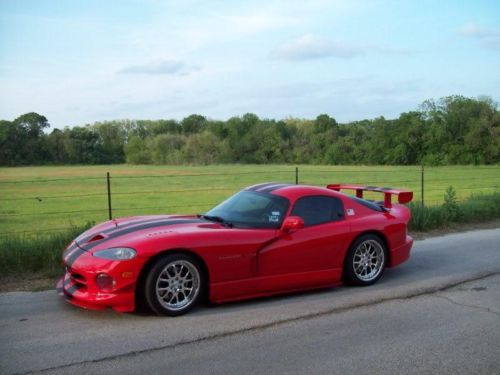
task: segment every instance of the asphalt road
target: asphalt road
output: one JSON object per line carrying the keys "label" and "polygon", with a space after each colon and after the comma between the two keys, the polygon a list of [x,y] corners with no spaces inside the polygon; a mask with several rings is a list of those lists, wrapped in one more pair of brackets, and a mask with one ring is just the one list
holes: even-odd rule
{"label": "asphalt road", "polygon": [[0,373],[21,373],[41,371],[48,373],[147,373],[347,373],[500,373],[500,228],[450,235],[416,242],[412,257],[405,265],[388,271],[376,286],[365,288],[340,287],[320,291],[200,308],[180,318],[165,318],[143,315],[85,311],[66,304],[53,292],[0,294]]}

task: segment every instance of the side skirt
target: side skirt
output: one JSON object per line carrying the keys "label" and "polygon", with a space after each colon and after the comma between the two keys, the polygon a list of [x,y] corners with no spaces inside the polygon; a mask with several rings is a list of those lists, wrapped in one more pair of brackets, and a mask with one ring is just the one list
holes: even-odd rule
{"label": "side skirt", "polygon": [[325,270],[281,275],[265,276],[258,277],[219,283],[210,284],[210,295],[209,297],[211,302],[219,303],[246,299],[285,293],[289,293],[312,289],[317,289],[341,285],[342,268]]}

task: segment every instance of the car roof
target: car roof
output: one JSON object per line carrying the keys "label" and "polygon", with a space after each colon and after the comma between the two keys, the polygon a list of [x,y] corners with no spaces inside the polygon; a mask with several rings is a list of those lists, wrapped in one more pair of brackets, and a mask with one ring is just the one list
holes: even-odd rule
{"label": "car roof", "polygon": [[266,193],[270,193],[281,196],[285,197],[291,200],[294,200],[302,196],[309,195],[325,195],[339,197],[344,196],[344,195],[335,191],[328,189],[325,187],[321,187],[309,185],[300,185],[284,183],[272,182],[270,183],[264,183],[251,186],[246,188],[245,191],[252,191]]}

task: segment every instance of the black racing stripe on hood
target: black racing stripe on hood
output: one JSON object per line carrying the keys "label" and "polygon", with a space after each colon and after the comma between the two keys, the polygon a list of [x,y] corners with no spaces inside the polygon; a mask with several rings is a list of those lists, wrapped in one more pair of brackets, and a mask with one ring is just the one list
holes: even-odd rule
{"label": "black racing stripe on hood", "polygon": [[154,222],[132,227],[130,228],[125,228],[121,230],[116,231],[112,233],[107,237],[101,240],[98,240],[86,245],[84,244],[80,245],[82,249],[89,250],[98,245],[109,240],[111,240],[121,236],[146,229],[165,226],[181,224],[199,223],[203,223],[205,221],[198,219],[193,219],[175,220],[169,219],[169,220]]}
{"label": "black racing stripe on hood", "polygon": [[[118,230],[123,229],[129,228],[134,226],[143,224],[156,222],[158,221],[173,220],[171,219],[166,219],[164,217],[160,218],[156,218],[142,219],[125,224],[118,224],[118,226],[115,226],[99,232],[100,233],[102,234],[106,234],[111,233]],[[80,239],[81,244],[82,243],[86,243],[91,239],[99,233],[97,233],[93,233],[88,235],[84,238]]]}
{"label": "black racing stripe on hood", "polygon": [[77,259],[86,252],[99,245],[107,241],[114,239],[123,235],[129,234],[138,231],[152,228],[179,224],[200,223],[205,221],[198,219],[189,219],[179,220],[169,219],[163,221],[149,222],[145,224],[122,229],[114,231],[109,236],[104,238],[101,240],[97,240],[86,245],[85,244],[77,245],[82,247],[79,247],[74,253],[70,255],[66,262],[67,266],[72,266]]}
{"label": "black racing stripe on hood", "polygon": [[80,248],[79,248],[73,252],[66,260],[66,265],[70,267],[71,267],[78,257],[84,254],[86,251]]}
{"label": "black racing stripe on hood", "polygon": [[278,189],[290,186],[292,185],[290,184],[280,183],[282,184],[273,184],[268,186],[264,188],[258,189],[258,192],[270,193],[271,192]]}
{"label": "black racing stripe on hood", "polygon": [[72,250],[76,248],[77,246],[75,242],[73,242],[70,247],[69,245],[63,253],[63,259],[64,259],[70,254]]}
{"label": "black racing stripe on hood", "polygon": [[115,226],[107,229],[101,232],[106,234],[118,230],[123,229],[130,228],[134,226],[161,221],[170,220],[175,220],[172,218],[158,217],[156,218],[142,219],[125,224],[123,223],[119,224],[119,222],[117,226]]}
{"label": "black racing stripe on hood", "polygon": [[[92,233],[79,240],[80,244],[84,244],[94,237],[99,234],[106,234],[114,232],[120,230],[137,226],[143,224],[149,223],[162,222],[168,220],[172,220],[174,219],[157,218],[152,219],[145,219],[139,220],[129,223],[125,225],[121,224],[120,226],[115,226],[102,231],[96,233]],[[80,246],[79,245],[76,240],[63,252],[63,258],[65,258],[75,249]]]}

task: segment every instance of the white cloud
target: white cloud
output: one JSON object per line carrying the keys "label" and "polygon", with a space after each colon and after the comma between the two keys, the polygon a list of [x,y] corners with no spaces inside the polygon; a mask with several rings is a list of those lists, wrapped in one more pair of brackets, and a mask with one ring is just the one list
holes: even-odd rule
{"label": "white cloud", "polygon": [[160,75],[164,75],[181,74],[186,71],[184,71],[185,63],[181,61],[169,60],[158,60],[139,65],[133,65],[122,68],[118,73],[127,74],[137,74]]}
{"label": "white cloud", "polygon": [[496,29],[488,29],[474,23],[469,23],[464,25],[459,29],[459,33],[464,36],[480,38],[500,37],[500,30]]}
{"label": "white cloud", "polygon": [[305,34],[297,39],[284,43],[277,47],[271,54],[272,57],[280,59],[291,60],[300,60],[317,59],[329,57],[345,58],[352,58],[361,54],[362,50],[357,47],[344,44],[332,39],[319,37],[312,34]]}
{"label": "white cloud", "polygon": [[500,49],[500,29],[496,28],[497,29],[487,28],[482,26],[475,23],[469,23],[462,26],[458,31],[459,34],[465,37],[474,38],[481,41],[482,44],[486,47],[494,49]]}

